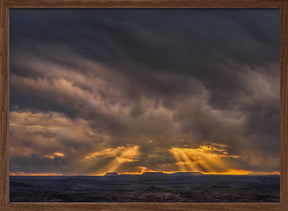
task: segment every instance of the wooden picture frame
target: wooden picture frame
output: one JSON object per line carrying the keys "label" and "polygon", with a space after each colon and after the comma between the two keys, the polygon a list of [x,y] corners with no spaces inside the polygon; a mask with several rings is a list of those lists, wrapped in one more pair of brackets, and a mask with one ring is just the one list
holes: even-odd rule
{"label": "wooden picture frame", "polygon": [[[112,0],[15,0],[1,0],[1,30],[0,42],[1,56],[0,95],[0,106],[1,110],[0,119],[0,148],[1,152],[0,183],[0,210],[86,210],[248,210],[266,210],[283,211],[288,210],[288,73],[288,10],[288,0],[200,0]],[[9,152],[8,132],[9,92],[8,94],[9,74],[9,60],[8,56],[9,48],[8,42],[9,38],[8,30],[9,18],[9,8],[276,8],[280,9],[280,31],[281,35],[280,40],[281,44],[280,49],[281,88],[280,115],[280,154],[281,158],[280,183],[280,203],[9,203]]]}

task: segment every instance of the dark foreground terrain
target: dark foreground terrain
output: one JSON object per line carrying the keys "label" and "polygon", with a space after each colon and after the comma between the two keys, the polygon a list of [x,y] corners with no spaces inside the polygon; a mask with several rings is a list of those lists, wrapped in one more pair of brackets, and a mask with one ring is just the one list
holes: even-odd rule
{"label": "dark foreground terrain", "polygon": [[122,175],[120,176],[10,176],[10,202],[279,202],[280,181],[279,176],[233,176],[213,175],[191,176],[180,176],[154,175],[150,176],[130,175]]}

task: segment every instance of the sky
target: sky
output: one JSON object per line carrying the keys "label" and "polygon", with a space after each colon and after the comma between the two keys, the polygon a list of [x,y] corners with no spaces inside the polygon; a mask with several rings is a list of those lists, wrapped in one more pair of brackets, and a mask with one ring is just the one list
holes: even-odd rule
{"label": "sky", "polygon": [[275,9],[10,9],[10,175],[102,175],[108,172],[139,174],[145,172],[160,171],[168,173],[194,171],[206,174],[270,174],[279,173],[280,166],[279,139],[280,116],[279,112],[280,96],[280,41],[279,10]]}

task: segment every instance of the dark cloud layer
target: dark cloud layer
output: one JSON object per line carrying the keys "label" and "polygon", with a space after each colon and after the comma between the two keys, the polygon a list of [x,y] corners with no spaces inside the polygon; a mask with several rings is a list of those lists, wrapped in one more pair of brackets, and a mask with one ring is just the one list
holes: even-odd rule
{"label": "dark cloud layer", "polygon": [[[53,172],[67,174],[98,174],[111,170],[123,172],[195,170],[206,172],[227,172],[231,169],[262,172],[270,172],[279,171],[279,107],[280,87],[279,52],[279,11],[272,9],[216,9],[85,9],[12,9],[10,15],[10,96],[11,125],[11,170],[15,172]],[[21,153],[17,151],[22,147],[26,149]],[[70,133],[68,128],[79,131]]]}

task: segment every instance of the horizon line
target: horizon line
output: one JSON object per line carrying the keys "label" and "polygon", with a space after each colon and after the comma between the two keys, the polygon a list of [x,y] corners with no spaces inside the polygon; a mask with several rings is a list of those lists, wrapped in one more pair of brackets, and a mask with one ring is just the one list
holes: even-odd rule
{"label": "horizon line", "polygon": [[187,172],[188,171],[182,172],[183,171],[171,172],[151,171],[136,173],[124,173],[112,172],[108,171],[103,174],[93,174],[95,175],[89,174],[71,174],[51,173],[46,173],[42,172],[38,173],[33,173],[17,172],[13,172],[9,173],[9,176],[92,176],[105,176],[110,177],[106,174],[118,174],[114,176],[124,176],[129,175],[134,176],[132,175],[139,176],[149,173],[159,173],[168,175],[172,175],[178,173],[196,173],[199,175],[190,175],[193,176],[202,176],[209,175],[236,176],[269,176],[276,175],[280,176],[280,172],[252,172],[240,174],[235,174],[227,172],[219,173],[207,173],[191,171]]}

